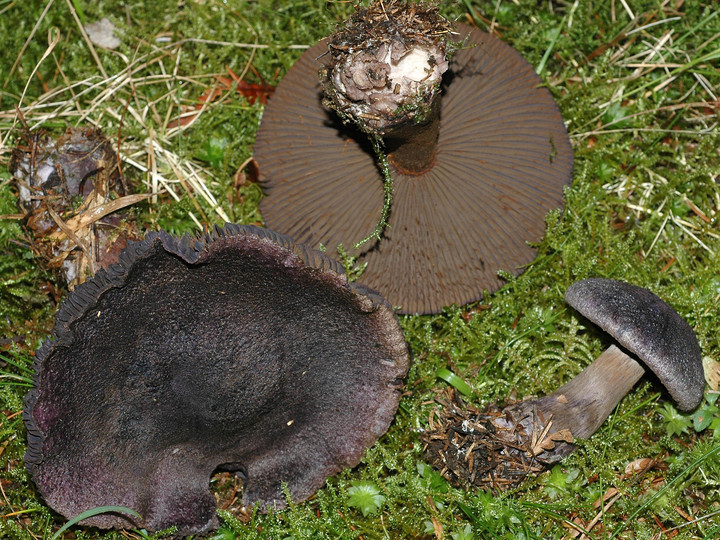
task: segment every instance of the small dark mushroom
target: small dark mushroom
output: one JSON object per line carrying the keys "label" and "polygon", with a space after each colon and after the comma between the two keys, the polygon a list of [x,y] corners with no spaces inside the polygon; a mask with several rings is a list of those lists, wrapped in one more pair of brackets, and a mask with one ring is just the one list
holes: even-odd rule
{"label": "small dark mushroom", "polygon": [[501,410],[496,408],[470,416],[453,413],[464,427],[461,432],[469,437],[442,448],[429,436],[429,458],[442,469],[449,460],[457,466],[465,466],[456,454],[465,452],[472,442],[485,453],[474,462],[485,468],[478,475],[472,471],[453,473],[456,478],[473,476],[474,483],[485,487],[502,488],[520,481],[528,472],[536,472],[544,466],[557,462],[575,449],[574,438],[587,438],[595,433],[619,403],[649,368],[683,411],[693,410],[701,402],[704,389],[704,377],[701,352],[696,336],[686,321],[665,302],[648,290],[628,283],[608,279],[594,278],[573,283],[566,292],[566,302],[617,340],[576,377],[548,396],[514,403]]}
{"label": "small dark mushroom", "polygon": [[[533,69],[520,54],[494,36],[458,23],[455,35],[437,19],[437,7],[381,1],[357,13],[340,32],[309,49],[288,72],[265,109],[254,150],[265,195],[260,208],[267,225],[312,246],[323,245],[333,254],[339,244],[368,265],[362,278],[404,313],[434,313],[453,303],[462,304],[482,298],[483,290],[495,291],[502,283],[497,270],[519,273],[536,255],[530,244],[543,236],[547,210],[563,207],[563,188],[571,181],[573,158],[567,132],[557,105]],[[394,188],[388,223],[380,239],[353,249],[379,223],[385,202],[384,175],[366,133],[383,139]],[[451,36],[463,45],[447,61]],[[360,120],[361,128],[340,123],[340,118]],[[402,76],[394,71],[405,60]]]}
{"label": "small dark mushroom", "polygon": [[408,364],[407,347],[392,308],[378,295],[366,287],[348,282],[341,266],[324,255],[270,231],[248,226],[228,225],[196,239],[155,232],[124,250],[119,263],[77,288],[58,311],[53,337],[37,353],[35,386],[27,395],[24,416],[30,441],[25,463],[47,504],[68,518],[98,506],[117,505],[137,510],[142,519],[119,514],[102,514],[81,523],[104,528],[143,527],[154,531],[177,525],[180,535],[204,533],[217,526],[215,499],[209,489],[209,477],[217,470],[235,470],[244,480],[243,505],[259,504],[261,511],[285,507],[284,482],[294,502],[308,498],[334,473],[357,464],[368,448],[387,430],[396,410]]}

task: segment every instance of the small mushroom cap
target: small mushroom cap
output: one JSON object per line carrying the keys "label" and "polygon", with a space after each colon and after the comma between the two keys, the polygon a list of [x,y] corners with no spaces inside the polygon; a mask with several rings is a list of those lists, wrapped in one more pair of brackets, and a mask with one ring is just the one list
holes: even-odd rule
{"label": "small mushroom cap", "polygon": [[567,132],[556,103],[532,67],[516,50],[489,34],[458,23],[459,39],[467,38],[466,46],[452,56],[442,89],[439,133],[435,163],[422,174],[405,174],[392,167],[394,190],[388,225],[380,242],[368,242],[358,251],[350,248],[376,228],[384,204],[383,177],[366,134],[341,124],[336,114],[324,108],[318,71],[327,60],[327,41],[311,47],[286,74],[264,111],[254,150],[265,195],[259,206],[267,226],[311,246],[323,245],[333,254],[339,244],[368,265],[361,280],[379,292],[402,313],[433,313],[452,303],[463,304],[483,298],[484,290],[494,291],[504,284],[497,272],[503,270],[517,274],[535,258],[535,249],[528,243],[537,242],[544,236],[546,212],[563,206],[563,189],[572,180],[573,156]]}
{"label": "small mushroom cap", "polygon": [[616,339],[618,343],[645,363],[655,374],[676,402],[679,409],[685,411],[694,409],[701,402],[705,385],[700,346],[694,332],[685,320],[669,305],[647,289],[620,281],[601,278],[591,278],[574,283],[566,290],[565,301],[585,317],[596,324]]}
{"label": "small mushroom cap", "polygon": [[27,395],[24,416],[30,442],[25,463],[47,504],[68,518],[98,506],[115,505],[133,508],[142,518],[104,513],[81,523],[105,528],[142,527],[155,531],[176,525],[180,535],[203,534],[217,526],[216,502],[209,488],[209,478],[216,469],[239,471],[244,478],[243,505],[260,504],[260,510],[285,507],[284,482],[294,502],[305,500],[324,484],[326,477],[358,463],[367,448],[387,430],[397,408],[408,363],[407,347],[392,308],[373,291],[348,281],[339,263],[270,231],[253,227],[228,225],[198,239],[154,233],[129,246],[109,272],[102,271],[70,295],[57,314],[53,337],[37,352],[35,386]]}

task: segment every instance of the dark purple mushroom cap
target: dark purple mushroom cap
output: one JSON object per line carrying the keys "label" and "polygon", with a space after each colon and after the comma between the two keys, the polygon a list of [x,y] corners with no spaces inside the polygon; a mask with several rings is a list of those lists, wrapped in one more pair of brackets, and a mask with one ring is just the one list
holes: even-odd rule
{"label": "dark purple mushroom cap", "polygon": [[576,282],[566,290],[565,301],[581,314],[607,332],[621,345],[652,370],[676,402],[679,409],[685,411],[695,409],[701,402],[705,385],[701,351],[696,337],[690,326],[673,308],[647,289],[621,281],[599,278],[592,278]]}
{"label": "dark purple mushroom cap", "polygon": [[81,524],[102,527],[144,527],[153,531],[176,525],[180,534],[204,533],[217,526],[215,499],[209,489],[209,478],[216,469],[239,471],[244,478],[243,504],[259,503],[262,510],[285,507],[284,482],[294,502],[306,499],[324,484],[326,477],[358,463],[367,448],[387,430],[396,410],[408,364],[407,347],[392,308],[371,289],[348,282],[340,264],[283,236],[257,227],[229,225],[197,239],[154,232],[126,249],[117,264],[76,289],[58,311],[53,337],[37,353],[35,386],[27,396],[24,417],[30,441],[25,463],[47,504],[68,518],[98,506],[117,505],[136,509],[142,519],[109,513],[87,519]]}
{"label": "dark purple mushroom cap", "polygon": [[266,197],[260,203],[266,225],[312,246],[324,245],[331,254],[339,244],[369,265],[361,278],[403,313],[437,312],[450,303],[461,304],[480,299],[484,290],[494,291],[502,285],[498,269],[518,274],[536,255],[529,242],[537,242],[544,233],[546,212],[563,205],[563,187],[571,181],[573,158],[566,129],[556,103],[532,67],[515,50],[489,34],[458,23],[459,39],[467,37],[466,45],[452,56],[441,99],[439,136],[435,161],[430,169],[420,174],[404,174],[391,166],[395,189],[388,225],[381,240],[352,251],[352,246],[373,231],[383,209],[383,181],[376,159],[365,134],[342,125],[336,114],[323,108],[318,69],[328,60],[325,40],[306,51],[286,75],[266,107],[254,151]]}

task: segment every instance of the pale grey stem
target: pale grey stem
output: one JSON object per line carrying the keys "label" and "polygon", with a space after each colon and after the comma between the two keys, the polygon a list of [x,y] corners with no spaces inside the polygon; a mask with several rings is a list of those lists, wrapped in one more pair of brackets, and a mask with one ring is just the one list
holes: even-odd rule
{"label": "pale grey stem", "polygon": [[556,391],[536,401],[537,410],[547,418],[551,415],[553,424],[550,433],[568,428],[575,437],[586,438],[595,433],[610,415],[620,401],[646,372],[643,366],[615,345],[611,345],[582,372]]}
{"label": "pale grey stem", "polygon": [[[571,441],[575,438],[587,438],[597,431],[622,399],[645,373],[643,366],[615,345],[611,345],[583,371],[559,389],[544,397],[520,402],[507,407],[503,410],[504,416],[493,422],[502,430],[502,438],[535,456],[540,462],[555,463],[573,451],[575,447]],[[552,436],[564,431],[569,437],[565,438]],[[553,440],[553,443],[540,447],[543,441]]]}

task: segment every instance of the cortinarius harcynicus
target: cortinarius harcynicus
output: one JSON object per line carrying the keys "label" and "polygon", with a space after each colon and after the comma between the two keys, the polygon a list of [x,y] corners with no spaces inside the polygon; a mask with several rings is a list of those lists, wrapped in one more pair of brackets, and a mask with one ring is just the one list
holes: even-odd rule
{"label": "cortinarius harcynicus", "polygon": [[[323,245],[332,254],[340,244],[367,266],[362,279],[403,313],[434,313],[453,303],[462,304],[482,298],[484,290],[494,291],[502,285],[498,269],[518,274],[536,255],[531,244],[543,236],[547,211],[563,206],[563,189],[571,180],[573,157],[567,132],[557,105],[530,64],[520,54],[494,36],[460,23],[454,34],[433,5],[385,1],[360,9],[339,32],[309,49],[288,72],[265,108],[254,151],[265,196],[260,205],[266,225],[312,246]],[[388,222],[380,239],[352,248],[381,222],[386,194],[384,173],[366,133],[383,139],[394,187]],[[343,125],[337,115],[362,122],[362,126]],[[448,51],[459,43],[463,45],[448,59]],[[323,107],[323,96],[333,110]]]}
{"label": "cortinarius harcynicus", "polygon": [[53,336],[37,353],[35,386],[27,395],[24,415],[30,441],[25,463],[47,504],[68,518],[95,507],[110,505],[131,508],[140,514],[140,519],[118,513],[97,515],[81,523],[105,528],[143,527],[154,531],[177,525],[179,535],[205,533],[218,525],[215,500],[209,489],[209,478],[217,469],[237,471],[244,479],[243,504],[259,504],[261,510],[285,507],[284,482],[294,502],[305,500],[324,484],[326,477],[358,463],[367,448],[386,431],[396,411],[408,362],[407,347],[392,308],[376,293],[360,285],[349,283],[340,265],[323,254],[292,242],[286,237],[256,227],[229,225],[195,239],[155,232],[124,250],[117,265],[74,290],[58,312]]}
{"label": "cortinarius harcynicus", "polygon": [[[494,455],[505,457],[492,463],[477,461],[487,468],[472,475],[475,484],[491,487],[505,487],[520,480],[529,472],[533,472],[558,461],[574,450],[573,438],[586,438],[595,433],[617,405],[649,368],[683,411],[693,410],[701,402],[705,385],[701,352],[696,336],[686,321],[666,303],[647,289],[612,279],[592,278],[573,283],[565,293],[566,302],[613,337],[617,344],[611,345],[583,371],[559,389],[544,397],[514,403],[501,410],[495,408],[470,418],[464,429],[465,433],[478,438],[477,450],[485,443],[493,447]],[[456,456],[450,456],[429,439],[429,458],[437,465],[449,461],[460,463]]]}

